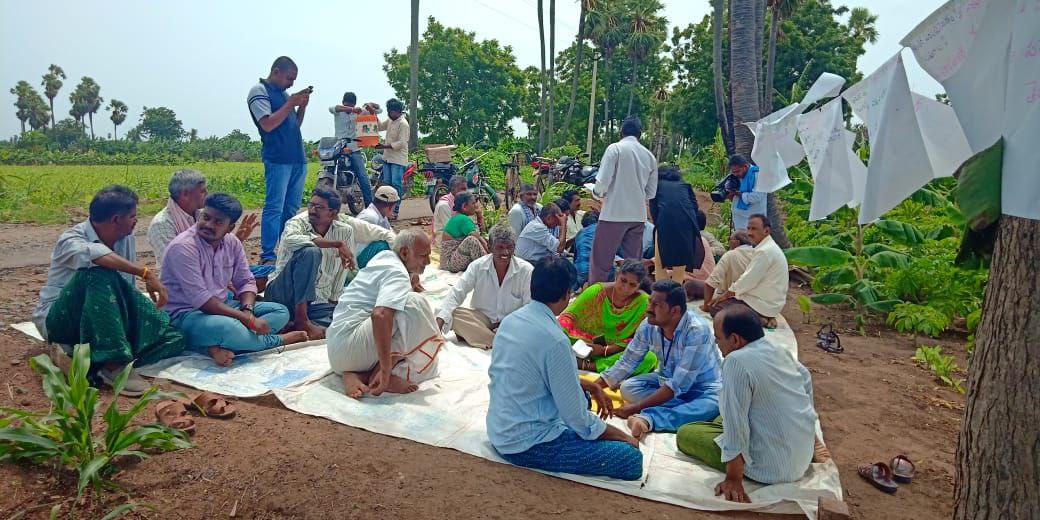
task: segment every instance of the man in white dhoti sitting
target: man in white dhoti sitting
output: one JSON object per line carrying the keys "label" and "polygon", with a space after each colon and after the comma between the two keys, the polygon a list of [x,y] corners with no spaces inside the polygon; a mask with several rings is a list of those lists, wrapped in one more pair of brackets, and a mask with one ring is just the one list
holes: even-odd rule
{"label": "man in white dhoti sitting", "polygon": [[372,258],[342,293],[327,331],[328,354],[332,371],[342,374],[347,396],[358,398],[367,393],[377,396],[384,392],[408,393],[417,390],[417,384],[437,374],[437,355],[445,342],[427,300],[413,290],[412,276],[417,278],[430,263],[431,239],[419,229],[407,229],[396,235],[392,251],[382,251]]}

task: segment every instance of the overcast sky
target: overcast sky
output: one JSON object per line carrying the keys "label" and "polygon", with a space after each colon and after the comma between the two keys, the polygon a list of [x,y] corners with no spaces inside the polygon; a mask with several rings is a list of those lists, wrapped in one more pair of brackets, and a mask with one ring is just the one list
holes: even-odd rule
{"label": "overcast sky", "polygon": [[[303,128],[304,137],[312,140],[332,133],[332,119],[326,108],[338,102],[346,89],[356,91],[361,101],[374,100],[381,103],[394,95],[382,70],[383,53],[393,48],[406,51],[409,41],[410,0],[384,0],[374,3],[301,0],[290,2],[265,0],[160,2],[148,0],[36,0],[32,2],[0,1],[0,136],[6,138],[20,131],[10,90],[18,80],[28,80],[43,94],[40,82],[50,63],[61,65],[69,77],[55,101],[57,119],[68,117],[68,95],[82,76],[91,76],[99,83],[105,103],[113,97],[129,105],[129,115],[119,134],[137,124],[142,106],[168,106],[176,112],[185,129],[196,128],[201,136],[224,135],[235,127],[257,136],[244,102],[247,91],[267,71],[275,56],[286,54],[300,65],[297,87],[315,86]],[[420,32],[425,30],[427,17],[432,15],[444,24],[476,32],[478,39],[493,39],[512,47],[521,68],[539,63],[536,0],[421,0]],[[859,69],[868,74],[899,50],[899,40],[944,1],[940,0],[832,0],[833,5],[865,6],[878,16],[879,40],[859,59]],[[709,0],[663,0],[670,27],[699,21],[710,9]],[[567,47],[576,33],[579,12],[577,0],[562,0],[557,3],[557,50]],[[926,75],[906,52],[911,89],[930,96],[942,88]],[[113,131],[106,111],[95,114],[95,131],[104,137]]]}

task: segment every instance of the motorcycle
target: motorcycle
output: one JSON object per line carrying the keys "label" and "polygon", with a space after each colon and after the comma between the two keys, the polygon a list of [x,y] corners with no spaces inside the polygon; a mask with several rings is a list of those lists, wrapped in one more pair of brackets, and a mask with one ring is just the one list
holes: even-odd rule
{"label": "motorcycle", "polygon": [[427,178],[427,196],[432,212],[441,197],[448,193],[448,187],[451,177],[458,174],[465,175],[467,182],[467,187],[476,194],[479,203],[483,206],[489,206],[499,210],[502,200],[488,181],[487,177],[481,169],[479,161],[490,152],[486,152],[478,157],[467,157],[460,168],[453,163],[436,163],[426,162],[420,169]]}
{"label": "motorcycle", "polygon": [[587,183],[594,182],[599,168],[598,164],[585,165],[579,159],[566,156],[561,156],[557,161],[544,157],[535,157],[531,164],[535,171],[536,189],[543,194],[547,187],[557,182],[565,182],[582,188]]}
{"label": "motorcycle", "polygon": [[324,137],[319,142],[318,148],[315,152],[321,163],[321,170],[318,176],[317,187],[337,192],[352,216],[355,216],[364,209],[364,201],[356,175],[350,168],[348,155],[351,153],[349,148],[350,138],[338,139],[334,137]]}

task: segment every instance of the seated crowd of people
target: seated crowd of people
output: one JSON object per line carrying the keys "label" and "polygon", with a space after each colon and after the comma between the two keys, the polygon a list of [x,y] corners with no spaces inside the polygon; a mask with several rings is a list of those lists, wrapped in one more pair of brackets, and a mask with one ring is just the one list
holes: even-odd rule
{"label": "seated crowd of people", "polygon": [[[243,243],[257,223],[232,194],[207,192],[205,176],[194,170],[177,170],[169,183],[170,202],[150,223],[147,235],[156,259],[154,268],[138,262],[133,235],[139,199],[129,188],[114,185],[100,190],[90,203],[89,219],[60,235],[33,320],[47,341],[65,345],[90,342],[92,369],[108,384],[126,364],[145,365],[189,351],[207,354],[219,366],[231,366],[238,355],[324,337],[332,370],[341,375],[346,394],[354,398],[411,392],[438,373],[438,355],[450,330],[466,345],[491,350],[487,431],[493,447],[510,463],[545,470],[638,480],[644,471],[639,441],[650,432],[677,432],[678,449],[727,474],[717,491],[732,500],[748,500],[741,483],[745,477],[767,484],[799,480],[814,456],[816,419],[809,373],[799,362],[765,337],[786,301],[788,278],[785,256],[770,237],[770,221],[763,213],[748,216],[746,228],[731,232],[728,252],[707,231],[693,191],[674,167],[660,168],[638,141],[638,125],[625,121],[622,140],[608,148],[593,196],[603,202],[599,211],[582,211],[582,192],[570,190],[555,202],[538,203],[539,192],[527,184],[504,222],[487,227],[482,210],[460,176],[436,205],[431,229],[408,228],[395,233],[389,221],[401,197],[390,185],[375,190],[371,204],[356,218],[340,211],[342,202],[335,191],[314,189],[305,209],[287,220],[277,244],[273,266],[250,266]],[[420,277],[436,253],[442,270],[462,273],[437,310],[424,298]],[[150,386],[133,370],[124,392],[139,395]],[[687,303],[700,298],[714,322]],[[627,431],[607,423],[609,416],[627,420]],[[618,391],[624,404],[616,407],[607,390]],[[136,288],[134,277],[142,279],[147,296]]]}

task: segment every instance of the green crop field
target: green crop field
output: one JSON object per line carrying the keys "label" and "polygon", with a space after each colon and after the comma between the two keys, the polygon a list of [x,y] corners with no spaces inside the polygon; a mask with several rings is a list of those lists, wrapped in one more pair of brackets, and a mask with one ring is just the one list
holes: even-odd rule
{"label": "green crop field", "polygon": [[[259,163],[213,162],[201,162],[176,165],[135,165],[125,166],[89,165],[58,165],[24,166],[0,165],[0,222],[30,222],[42,224],[64,223],[85,216],[90,199],[97,190],[107,185],[118,184],[130,186],[141,199],[140,211],[142,215],[153,215],[163,206],[168,195],[167,186],[171,173],[179,168],[191,168],[201,170],[209,180],[209,192],[226,191],[238,197],[246,208],[257,208],[262,205],[264,194],[263,164]],[[318,163],[309,163],[307,187],[314,185],[319,167]]]}

